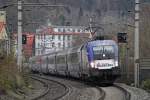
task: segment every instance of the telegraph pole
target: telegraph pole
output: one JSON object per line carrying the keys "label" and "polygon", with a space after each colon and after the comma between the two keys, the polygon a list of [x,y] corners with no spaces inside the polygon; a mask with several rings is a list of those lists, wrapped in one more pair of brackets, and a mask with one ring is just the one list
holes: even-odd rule
{"label": "telegraph pole", "polygon": [[18,43],[17,56],[17,62],[18,68],[21,73],[22,69],[22,0],[18,0]]}
{"label": "telegraph pole", "polygon": [[138,87],[139,85],[139,21],[140,17],[139,19],[140,4],[140,0],[135,0],[135,27],[134,42],[134,75],[135,73],[134,78],[135,87]]}

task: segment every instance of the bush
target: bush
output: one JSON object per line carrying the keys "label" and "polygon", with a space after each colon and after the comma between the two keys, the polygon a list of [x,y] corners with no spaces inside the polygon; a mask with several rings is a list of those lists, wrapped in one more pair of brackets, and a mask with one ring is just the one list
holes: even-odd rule
{"label": "bush", "polygon": [[19,72],[17,66],[15,58],[11,55],[7,56],[3,55],[0,55],[1,56],[0,59],[0,89],[3,90],[3,89],[6,90],[14,90],[18,88],[21,88],[24,84],[22,76]]}
{"label": "bush", "polygon": [[150,92],[150,79],[147,79],[143,81],[142,84],[142,88]]}

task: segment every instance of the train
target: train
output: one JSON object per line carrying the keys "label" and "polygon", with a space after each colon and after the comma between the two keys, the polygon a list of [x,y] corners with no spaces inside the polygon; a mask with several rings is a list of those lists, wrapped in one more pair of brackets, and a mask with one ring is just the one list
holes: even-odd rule
{"label": "train", "polygon": [[48,74],[56,75],[60,75],[64,76],[77,78],[87,80],[93,80],[97,81],[101,83],[113,83],[120,75],[120,69],[118,59],[118,44],[113,40],[92,40],[85,43],[80,45],[80,46],[64,50],[58,51],[53,52],[48,54],[31,57],[29,61],[29,68],[34,72],[38,72]]}

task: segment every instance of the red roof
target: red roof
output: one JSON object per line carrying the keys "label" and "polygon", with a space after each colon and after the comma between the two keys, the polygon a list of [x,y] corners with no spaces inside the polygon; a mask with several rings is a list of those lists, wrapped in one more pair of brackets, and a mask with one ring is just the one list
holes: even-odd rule
{"label": "red roof", "polygon": [[0,32],[1,32],[5,25],[5,23],[4,22],[0,22]]}

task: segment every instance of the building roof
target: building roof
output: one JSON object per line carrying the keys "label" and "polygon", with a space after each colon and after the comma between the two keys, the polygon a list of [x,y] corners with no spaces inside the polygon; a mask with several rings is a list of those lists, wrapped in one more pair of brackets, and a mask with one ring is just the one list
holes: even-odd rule
{"label": "building roof", "polygon": [[89,33],[91,32],[87,31],[85,26],[49,26],[47,27],[41,27],[41,28],[36,30],[36,34],[44,34],[59,35],[63,35],[61,34],[65,35],[63,34],[67,35],[71,35],[74,34],[72,35],[77,34],[85,33]]}

